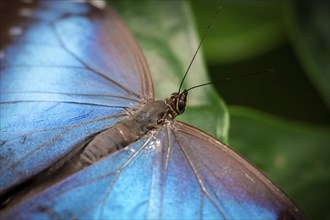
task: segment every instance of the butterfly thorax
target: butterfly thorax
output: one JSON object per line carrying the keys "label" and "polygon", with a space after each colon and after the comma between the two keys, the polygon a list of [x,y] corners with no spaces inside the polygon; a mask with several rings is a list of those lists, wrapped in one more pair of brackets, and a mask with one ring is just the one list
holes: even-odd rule
{"label": "butterfly thorax", "polygon": [[81,155],[81,159],[79,163],[86,165],[92,164],[101,159],[108,156],[114,152],[123,148],[136,141],[149,132],[160,127],[160,126],[168,121],[173,120],[178,115],[183,113],[185,109],[188,92],[186,90],[181,93],[173,93],[169,99],[156,101],[146,104],[143,108],[139,110],[134,114],[126,118],[112,127],[98,134],[92,140],[85,148]]}

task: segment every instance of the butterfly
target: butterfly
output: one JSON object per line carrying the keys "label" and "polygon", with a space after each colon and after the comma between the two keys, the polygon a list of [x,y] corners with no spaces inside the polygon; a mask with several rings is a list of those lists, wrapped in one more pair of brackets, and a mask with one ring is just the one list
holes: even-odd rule
{"label": "butterfly", "polygon": [[125,25],[111,7],[100,9],[89,4],[43,1],[35,4],[30,16],[21,23],[24,30],[14,29],[1,46],[1,183],[0,187],[1,218],[14,219],[143,219],[303,219],[303,215],[294,203],[257,169],[225,145],[202,131],[182,122],[175,120],[176,116],[184,112],[189,90],[177,91],[165,100],[154,101],[152,78],[145,59],[139,47]]}

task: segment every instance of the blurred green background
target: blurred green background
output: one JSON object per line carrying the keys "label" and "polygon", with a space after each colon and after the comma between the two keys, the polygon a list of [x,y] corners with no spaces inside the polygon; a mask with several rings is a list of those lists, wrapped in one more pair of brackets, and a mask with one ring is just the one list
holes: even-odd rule
{"label": "blurred green background", "polygon": [[[330,104],[329,42],[330,36],[330,1],[293,2],[287,1],[220,1],[221,10],[204,44],[203,50],[212,80],[222,79],[224,75],[235,75],[269,69],[275,72],[219,85],[217,89],[226,100],[227,104],[237,104],[256,108],[288,118],[323,125],[329,125],[329,115],[328,108]],[[201,34],[212,14],[216,5],[216,1],[192,1],[195,19]]]}
{"label": "blurred green background", "polygon": [[219,5],[221,9],[212,26],[200,52],[190,71],[184,86],[186,88],[203,83],[254,72],[271,69],[273,73],[266,73],[204,87],[191,91],[186,112],[178,118],[199,128],[228,144],[239,153],[250,160],[277,184],[297,203],[310,219],[330,219],[330,134],[329,130],[330,82],[329,58],[330,20],[330,5],[329,1],[227,1],[156,1],[140,0],[138,4],[131,1],[116,1],[112,2],[141,45],[150,67],[154,82],[156,98],[161,99],[176,91],[183,75],[196,49],[204,30]]}
{"label": "blurred green background", "polygon": [[[267,73],[216,85],[216,89],[229,106],[230,120],[229,140],[232,147],[251,160],[287,192],[303,210],[310,219],[330,219],[330,139],[329,135],[330,77],[330,1],[220,1],[221,10],[204,44],[203,51],[205,55],[209,73],[212,81],[216,81],[226,76],[230,76],[256,72],[261,70],[272,69],[274,73]],[[217,3],[213,1],[191,1],[200,36],[208,22]]]}

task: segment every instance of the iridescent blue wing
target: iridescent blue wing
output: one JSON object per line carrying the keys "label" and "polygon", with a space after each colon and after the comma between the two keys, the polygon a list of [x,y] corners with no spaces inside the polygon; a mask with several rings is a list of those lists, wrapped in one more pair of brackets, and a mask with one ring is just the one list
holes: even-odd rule
{"label": "iridescent blue wing", "polygon": [[173,122],[162,127],[153,134],[146,135],[138,141],[130,145],[129,150],[122,150],[55,185],[31,199],[13,208],[6,213],[6,217],[21,217],[39,219],[62,219],[66,218],[79,219],[203,219],[300,219],[304,218],[295,205],[270,181],[254,167],[222,143],[201,131],[188,125],[178,122]]}
{"label": "iridescent blue wing", "polygon": [[91,135],[109,127],[129,114],[127,109],[153,99],[153,91],[152,82],[147,65],[141,52],[133,38],[115,14],[111,9],[99,9],[87,4],[72,3],[67,1],[45,1],[34,4],[20,4],[16,1],[1,2],[1,7],[5,7],[1,16],[1,86],[1,103],[0,196],[12,187],[23,182],[51,165],[60,158],[72,151],[75,146]]}

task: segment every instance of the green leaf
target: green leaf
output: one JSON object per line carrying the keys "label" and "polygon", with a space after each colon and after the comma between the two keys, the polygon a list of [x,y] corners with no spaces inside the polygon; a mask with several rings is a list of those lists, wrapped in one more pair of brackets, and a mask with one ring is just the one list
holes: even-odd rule
{"label": "green leaf", "polygon": [[290,197],[294,199],[310,219],[329,219],[330,215],[329,206],[330,186],[330,166],[329,162],[330,148],[330,132],[328,128],[318,127],[295,122],[291,122],[280,118],[257,111],[246,108],[238,107],[230,107],[231,124],[230,133],[230,144],[239,152],[246,157],[260,168],[284,190]]}
{"label": "green leaf", "polygon": [[[150,68],[154,82],[156,99],[165,99],[178,90],[180,82],[197,48],[199,41],[195,29],[189,4],[185,1],[146,1],[139,1],[139,5],[131,1],[116,1],[112,2],[123,19],[135,36],[143,50]],[[227,141],[229,123],[227,110],[223,102],[210,85],[196,90],[191,90],[188,99],[188,105],[185,113],[177,119],[193,125],[218,138]],[[201,53],[198,53],[196,58],[183,85],[183,89],[198,85],[206,82],[210,82],[207,75]]]}
{"label": "green leaf", "polygon": [[222,1],[218,2],[214,1],[202,1],[195,0],[191,1],[195,14],[200,33],[203,33],[206,26],[210,21],[212,14],[219,5],[221,8],[220,12],[213,23],[203,47],[207,62],[214,64],[227,63],[241,60],[259,55],[281,44],[285,38],[285,27],[282,21],[281,1]]}
{"label": "green leaf", "polygon": [[329,63],[330,57],[330,12],[329,14],[330,5],[330,1],[300,2],[288,1],[285,5],[285,15],[288,33],[298,58],[301,64],[304,68],[311,81],[328,106],[330,106],[330,67]]}

